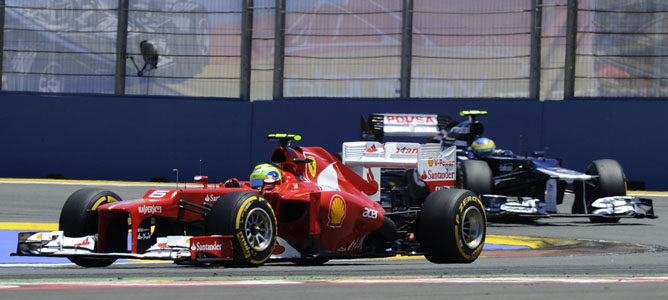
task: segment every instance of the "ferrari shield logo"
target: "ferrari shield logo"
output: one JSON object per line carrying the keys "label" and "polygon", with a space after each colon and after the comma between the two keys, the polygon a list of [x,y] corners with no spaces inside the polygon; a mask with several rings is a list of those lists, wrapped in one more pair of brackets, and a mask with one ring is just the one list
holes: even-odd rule
{"label": "ferrari shield logo", "polygon": [[317,167],[315,159],[313,156],[306,157],[312,160],[308,163],[308,172],[311,178],[314,178],[316,175]]}

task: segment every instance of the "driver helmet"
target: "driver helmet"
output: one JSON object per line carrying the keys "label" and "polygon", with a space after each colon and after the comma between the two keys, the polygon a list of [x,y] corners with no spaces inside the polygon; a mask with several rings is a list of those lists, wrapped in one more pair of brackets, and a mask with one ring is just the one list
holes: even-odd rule
{"label": "driver helmet", "polygon": [[493,152],[496,148],[494,141],[488,138],[484,137],[479,137],[481,138],[477,138],[472,144],[472,147],[475,154],[479,157],[486,157],[492,154]]}
{"label": "driver helmet", "polygon": [[276,166],[272,164],[265,163],[261,164],[255,166],[250,176],[250,187],[256,189],[260,190],[262,186],[265,179],[271,178],[275,179],[279,181],[282,180],[281,173],[280,169],[276,167]]}

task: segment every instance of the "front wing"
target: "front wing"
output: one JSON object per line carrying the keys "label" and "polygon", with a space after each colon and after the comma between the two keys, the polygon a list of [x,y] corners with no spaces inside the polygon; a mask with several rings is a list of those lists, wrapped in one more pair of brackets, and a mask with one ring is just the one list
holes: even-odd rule
{"label": "front wing", "polygon": [[[104,258],[119,258],[149,260],[170,260],[180,264],[197,264],[232,261],[234,253],[232,240],[233,236],[214,235],[210,236],[176,236],[158,237],[157,242],[142,253],[115,252],[111,253],[96,253],[97,235],[92,235],[81,237],[65,237],[63,231],[47,231],[45,232],[23,232],[19,233],[16,253],[10,255],[15,256],[71,257]],[[288,260],[301,258],[302,254],[294,248],[284,239],[277,237],[277,246],[269,260]]]}
{"label": "front wing", "polygon": [[179,262],[187,262],[200,263],[216,261],[231,261],[233,256],[232,236],[170,236],[157,238],[157,242],[142,254],[121,252],[101,253],[95,251],[97,242],[97,235],[92,235],[81,237],[65,237],[63,231],[49,231],[47,232],[20,232],[18,238],[17,252],[10,255],[18,256],[78,257],[99,258],[120,258],[135,259],[168,260]]}
{"label": "front wing", "polygon": [[487,194],[481,196],[487,216],[491,218],[518,217],[536,218],[555,217],[590,217],[613,218],[658,218],[654,213],[653,203],[651,199],[641,198],[630,196],[616,196],[600,198],[594,201],[591,206],[592,211],[582,214],[559,213],[555,210],[549,209],[550,206],[538,199],[526,197],[514,197],[498,195],[491,195]]}

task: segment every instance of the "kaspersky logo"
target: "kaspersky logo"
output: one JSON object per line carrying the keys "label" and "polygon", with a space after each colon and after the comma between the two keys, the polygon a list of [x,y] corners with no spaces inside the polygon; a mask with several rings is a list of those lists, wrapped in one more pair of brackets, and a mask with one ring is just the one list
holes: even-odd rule
{"label": "kaspersky logo", "polygon": [[342,223],[345,218],[346,212],[346,204],[344,198],[339,195],[335,195],[330,199],[330,203],[328,217],[328,222],[327,226],[334,228],[338,228],[342,226]]}
{"label": "kaspersky logo", "polygon": [[161,206],[151,205],[146,205],[138,207],[138,212],[141,214],[151,214],[162,213],[162,208]]}

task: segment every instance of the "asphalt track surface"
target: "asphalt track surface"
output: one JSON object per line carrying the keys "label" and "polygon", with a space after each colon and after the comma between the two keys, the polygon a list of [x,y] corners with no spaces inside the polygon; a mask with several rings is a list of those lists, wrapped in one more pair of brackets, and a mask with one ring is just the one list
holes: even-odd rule
{"label": "asphalt track surface", "polygon": [[[489,223],[488,236],[514,235],[543,238],[545,248],[485,251],[476,262],[465,265],[435,265],[421,258],[366,260],[333,260],[321,266],[306,267],[285,263],[274,263],[251,269],[211,267],[178,266],[168,263],[148,263],[128,262],[116,263],[107,268],[84,269],[69,263],[0,264],[0,299],[173,299],[177,298],[200,299],[415,299],[630,299],[668,299],[668,223],[668,194],[660,193],[646,196],[654,200],[655,212],[660,219],[623,219],[617,224],[592,224],[586,218],[562,219],[544,219],[523,223]],[[65,199],[77,189],[88,186],[78,182],[66,184],[51,182],[42,183],[7,181],[0,180],[0,225],[16,222],[55,223]],[[142,185],[126,184],[91,183],[117,193],[124,199],[139,198],[149,187]],[[1,243],[15,245],[16,239],[4,238]],[[571,200],[568,196],[560,209],[567,210]]]}

